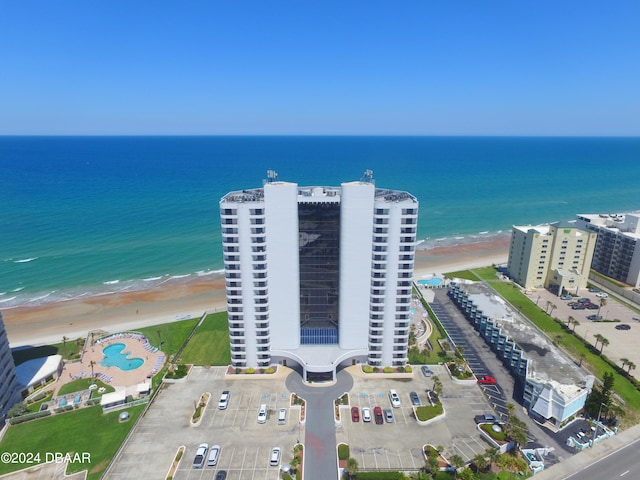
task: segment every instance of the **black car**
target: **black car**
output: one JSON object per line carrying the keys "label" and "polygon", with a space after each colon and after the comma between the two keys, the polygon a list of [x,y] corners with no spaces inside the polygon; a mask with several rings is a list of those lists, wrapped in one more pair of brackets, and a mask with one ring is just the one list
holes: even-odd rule
{"label": "black car", "polygon": [[626,324],[620,324],[615,326],[615,328],[618,330],[630,330],[630,325]]}
{"label": "black car", "polygon": [[215,480],[225,480],[227,477],[227,473],[225,470],[222,470],[218,471],[215,477]]}

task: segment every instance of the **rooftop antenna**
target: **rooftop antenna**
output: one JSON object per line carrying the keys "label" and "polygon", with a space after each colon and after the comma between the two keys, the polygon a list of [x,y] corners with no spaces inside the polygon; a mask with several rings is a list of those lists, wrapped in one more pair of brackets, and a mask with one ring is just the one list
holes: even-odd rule
{"label": "rooftop antenna", "polygon": [[366,170],[365,171],[363,177],[361,181],[368,183],[374,183],[373,175],[373,171],[369,169],[368,169]]}
{"label": "rooftop antenna", "polygon": [[277,172],[274,170],[269,170],[271,169],[267,170],[267,178],[268,183],[271,183],[277,180],[277,176],[278,176]]}

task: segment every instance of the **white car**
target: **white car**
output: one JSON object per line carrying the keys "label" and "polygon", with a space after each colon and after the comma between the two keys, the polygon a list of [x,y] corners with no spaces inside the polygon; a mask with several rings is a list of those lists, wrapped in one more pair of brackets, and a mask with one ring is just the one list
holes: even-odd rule
{"label": "white car", "polygon": [[259,408],[258,416],[257,417],[257,423],[262,424],[266,423],[267,419],[267,405],[265,404],[261,404]]}
{"label": "white car", "polygon": [[281,449],[278,447],[276,447],[272,449],[270,459],[270,466],[276,466],[279,464],[280,460]]}
{"label": "white car", "polygon": [[604,292],[601,292],[596,294],[596,297],[603,298],[608,298],[608,294]]}
{"label": "white car", "polygon": [[361,411],[362,411],[362,418],[363,422],[371,422],[371,413],[370,408],[366,407],[363,407]]}
{"label": "white car", "polygon": [[398,408],[402,405],[401,404],[399,397],[396,391],[392,389],[390,390],[389,391],[389,396],[391,404],[394,408]]}
{"label": "white car", "polygon": [[208,449],[208,444],[206,443],[199,444],[193,464],[193,468],[202,468],[204,465]]}
{"label": "white car", "polygon": [[223,391],[219,401],[218,407],[220,410],[224,410],[227,408],[229,399],[230,399],[230,393],[228,390],[224,390],[226,391]]}

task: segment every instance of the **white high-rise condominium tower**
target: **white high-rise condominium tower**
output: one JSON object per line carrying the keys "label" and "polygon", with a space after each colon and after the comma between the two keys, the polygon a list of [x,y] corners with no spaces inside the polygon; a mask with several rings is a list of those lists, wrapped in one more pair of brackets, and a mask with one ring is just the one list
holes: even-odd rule
{"label": "white high-rise condominium tower", "polygon": [[4,418],[8,410],[16,403],[21,400],[18,390],[18,384],[15,367],[4,325],[1,312],[0,315],[0,424],[2,424],[1,420]]}
{"label": "white high-rise condominium tower", "polygon": [[231,192],[221,198],[220,205],[232,366],[262,368],[275,364],[301,367],[305,380],[333,379],[338,367],[358,363],[366,363],[373,366],[403,366],[407,360],[410,312],[418,206],[416,198],[405,192],[376,188],[369,170],[362,181],[345,183],[338,187],[301,187],[294,183],[277,181],[275,172],[269,172],[270,179],[260,188]]}

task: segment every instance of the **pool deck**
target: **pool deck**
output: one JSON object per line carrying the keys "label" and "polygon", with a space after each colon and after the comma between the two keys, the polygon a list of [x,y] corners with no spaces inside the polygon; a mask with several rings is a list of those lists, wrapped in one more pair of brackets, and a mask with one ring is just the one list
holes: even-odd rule
{"label": "pool deck", "polygon": [[[148,376],[158,371],[166,360],[166,356],[162,351],[153,349],[144,337],[140,338],[134,335],[124,334],[117,334],[92,346],[88,343],[79,362],[65,363],[63,372],[55,385],[55,392],[64,384],[79,378],[89,378],[92,372],[91,365],[92,360],[94,376],[115,387],[132,387],[145,382],[151,382]],[[144,360],[142,366],[132,370],[125,371],[115,366],[107,367],[101,366],[100,362],[106,357],[103,353],[103,348],[118,343],[126,344],[123,352],[130,352],[127,358],[140,358]]]}

